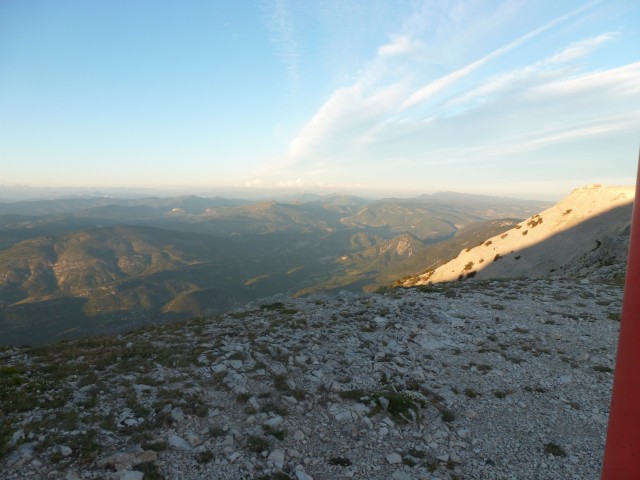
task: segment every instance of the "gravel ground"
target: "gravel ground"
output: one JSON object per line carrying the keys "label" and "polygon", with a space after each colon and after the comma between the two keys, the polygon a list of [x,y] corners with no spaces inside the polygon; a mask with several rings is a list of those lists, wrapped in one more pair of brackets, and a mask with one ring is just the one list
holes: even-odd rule
{"label": "gravel ground", "polygon": [[603,451],[623,288],[602,282],[558,280],[467,281],[443,286],[391,290],[382,294],[317,295],[296,299],[277,297],[250,304],[243,309],[220,317],[199,319],[183,324],[150,328],[117,337],[81,340],[40,348],[6,348],[0,352],[0,400],[4,420],[0,432],[0,471],[5,479],[237,479],[241,478],[294,479],[598,479]]}

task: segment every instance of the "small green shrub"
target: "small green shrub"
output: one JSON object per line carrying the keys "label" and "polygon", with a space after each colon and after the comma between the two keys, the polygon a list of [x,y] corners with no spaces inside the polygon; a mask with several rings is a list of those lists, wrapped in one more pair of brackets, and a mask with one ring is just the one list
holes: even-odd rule
{"label": "small green shrub", "polygon": [[145,475],[142,477],[146,480],[164,480],[165,477],[161,474],[159,467],[155,463],[151,462],[146,462],[135,466],[133,470],[141,472]]}
{"label": "small green shrub", "polygon": [[553,455],[557,457],[565,457],[566,453],[564,449],[558,445],[554,443],[547,443],[543,445],[544,451],[544,452]]}
{"label": "small green shrub", "polygon": [[503,390],[505,391],[499,390],[497,390],[493,392],[493,393],[496,398],[503,399],[507,397],[509,395],[513,393],[513,391],[511,390]]}
{"label": "small green shrub", "polygon": [[466,388],[464,391],[465,396],[466,396],[469,398],[475,398],[479,395],[474,389],[470,388]]}
{"label": "small green shrub", "polygon": [[251,435],[246,439],[245,447],[250,451],[255,453],[259,453],[270,448],[270,442],[266,439],[262,437],[255,435]]}
{"label": "small green shrub", "polygon": [[285,437],[286,433],[284,430],[277,430],[267,424],[262,425],[263,430],[265,434],[265,435],[269,435],[281,441],[283,441]]}
{"label": "small green shrub", "polygon": [[287,375],[285,374],[277,374],[279,375],[275,375],[273,379],[274,387],[278,390],[282,392],[286,392],[290,391],[290,388],[287,382]]}
{"label": "small green shrub", "polygon": [[455,414],[451,410],[445,409],[441,412],[441,417],[443,422],[450,423],[454,421],[455,421]]}
{"label": "small green shrub", "polygon": [[9,422],[4,420],[0,422],[0,460],[8,453],[9,449],[8,444],[10,439],[13,434],[13,431]]}
{"label": "small green shrub", "polygon": [[476,366],[477,370],[483,373],[486,373],[492,370],[492,368],[490,365],[482,364]]}
{"label": "small green shrub", "polygon": [[611,373],[614,371],[611,368],[603,365],[596,365],[592,367],[595,371],[603,373]]}
{"label": "small green shrub", "polygon": [[198,452],[196,456],[196,461],[201,464],[209,463],[215,459],[215,456],[213,452],[209,450],[203,450],[205,451]]}

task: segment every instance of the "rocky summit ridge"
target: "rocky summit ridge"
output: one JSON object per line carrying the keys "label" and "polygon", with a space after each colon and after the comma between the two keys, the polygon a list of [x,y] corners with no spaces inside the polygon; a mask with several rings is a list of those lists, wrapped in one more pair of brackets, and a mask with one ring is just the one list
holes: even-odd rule
{"label": "rocky summit ridge", "polygon": [[462,250],[456,258],[436,268],[403,280],[401,284],[406,286],[473,279],[590,275],[623,276],[625,262],[635,187],[624,187],[591,185],[573,190],[570,195],[551,207],[524,220],[508,231],[487,239],[474,247]]}
{"label": "rocky summit ridge", "polygon": [[126,480],[175,479],[437,479],[598,479],[603,451],[622,292],[620,284],[586,279],[520,279],[467,282],[391,290],[368,294],[313,295],[302,298],[278,297],[252,304],[228,314],[139,330],[118,336],[89,338],[42,347],[7,347],[0,350],[0,477],[4,479]]}

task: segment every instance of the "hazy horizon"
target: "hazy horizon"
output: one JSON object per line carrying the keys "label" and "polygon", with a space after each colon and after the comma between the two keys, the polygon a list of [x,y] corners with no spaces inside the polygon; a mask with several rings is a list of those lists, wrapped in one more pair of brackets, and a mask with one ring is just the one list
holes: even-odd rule
{"label": "hazy horizon", "polygon": [[447,191],[556,201],[580,186],[593,183],[628,185],[635,183],[640,117],[640,4],[623,0],[547,2],[521,1],[363,1],[307,3],[290,0],[265,0],[242,3],[193,0],[175,3],[113,1],[106,3],[66,0],[3,3],[0,7],[0,190],[21,186],[44,189],[209,192],[234,189],[254,195],[282,189],[369,195],[376,191],[408,196]]}
{"label": "hazy horizon", "polygon": [[[38,201],[52,199],[110,197],[117,199],[129,199],[154,197],[163,198],[186,196],[194,196],[206,198],[218,197],[252,201],[293,198],[315,195],[325,197],[341,195],[354,196],[372,200],[395,198],[415,198],[421,196],[448,193],[470,195],[556,202],[570,194],[575,189],[589,185],[576,185],[559,195],[532,194],[515,192],[509,193],[498,193],[442,189],[430,191],[410,191],[399,189],[349,189],[273,187],[210,187],[206,188],[188,187],[114,187],[34,187],[26,185],[0,185],[0,202]],[[630,184],[616,183],[618,184],[599,184],[605,186],[634,187]]]}

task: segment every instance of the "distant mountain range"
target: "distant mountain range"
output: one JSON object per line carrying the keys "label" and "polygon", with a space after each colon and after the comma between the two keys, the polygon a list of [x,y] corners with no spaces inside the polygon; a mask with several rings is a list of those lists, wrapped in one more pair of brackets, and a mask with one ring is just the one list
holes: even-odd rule
{"label": "distant mountain range", "polygon": [[574,190],[570,195],[555,205],[519,223],[509,230],[494,236],[488,237],[477,245],[461,250],[455,258],[444,264],[405,279],[400,284],[405,286],[473,279],[560,276],[591,276],[602,273],[602,267],[611,267],[604,272],[612,279],[623,280],[632,210],[635,191],[635,187],[615,187],[594,185]]}
{"label": "distant mountain range", "polygon": [[225,311],[253,299],[281,293],[299,295],[313,291],[338,289],[369,290],[392,283],[394,279],[444,263],[460,250],[511,228],[518,221],[550,205],[544,202],[444,193],[409,199],[369,200],[352,196],[303,196],[288,202],[195,197],[120,199],[105,197],[0,203],[0,342],[6,344],[50,342],[59,339],[99,333],[113,333],[144,324],[162,322]]}

